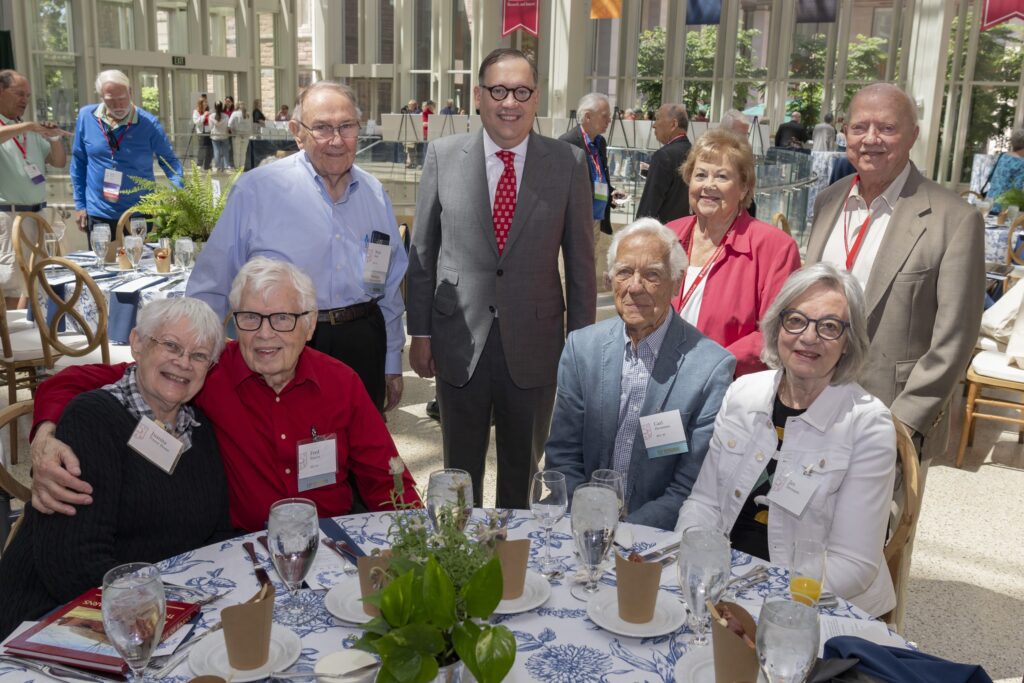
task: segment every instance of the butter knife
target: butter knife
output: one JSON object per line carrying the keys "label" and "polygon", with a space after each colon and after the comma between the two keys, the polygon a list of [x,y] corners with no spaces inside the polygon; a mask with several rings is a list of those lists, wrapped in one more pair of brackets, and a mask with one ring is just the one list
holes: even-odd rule
{"label": "butter knife", "polygon": [[69,679],[87,681],[94,683],[113,683],[114,679],[53,663],[31,660],[24,658],[5,655],[0,656],[0,661],[7,662],[44,675],[59,681],[65,681]]}
{"label": "butter knife", "polygon": [[164,291],[172,288],[183,281],[184,281],[184,278],[178,278],[171,281],[160,287],[158,291]]}
{"label": "butter knife", "polygon": [[221,630],[223,623],[219,622],[205,632],[182,643],[174,654],[169,655],[168,659],[164,661],[160,668],[152,677],[158,680],[165,678],[189,656],[191,647],[207,636]]}
{"label": "butter knife", "polygon": [[256,577],[261,587],[267,585],[273,585],[265,569],[260,565],[256,555],[253,543],[250,540],[242,544],[244,549],[248,556],[254,568]]}

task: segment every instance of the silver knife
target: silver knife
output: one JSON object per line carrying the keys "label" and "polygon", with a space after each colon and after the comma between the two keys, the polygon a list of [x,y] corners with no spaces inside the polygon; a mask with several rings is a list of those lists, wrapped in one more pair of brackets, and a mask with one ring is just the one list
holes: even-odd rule
{"label": "silver knife", "polygon": [[664,555],[677,552],[679,548],[679,542],[676,542],[663,547],[649,550],[641,553],[640,557],[645,561],[651,561]]}
{"label": "silver knife", "polygon": [[42,674],[59,681],[64,681],[68,679],[89,681],[93,683],[114,683],[115,679],[106,677],[57,664],[8,655],[0,656],[0,661],[5,661]]}
{"label": "silver knife", "polygon": [[205,632],[182,643],[174,653],[168,656],[158,671],[151,676],[155,679],[160,680],[166,677],[184,661],[189,656],[191,647],[204,638],[212,633],[219,631],[222,627],[222,622],[219,622]]}
{"label": "silver knife", "polygon": [[174,280],[173,280],[164,285],[159,288],[159,291],[164,291],[170,289],[185,280],[183,278],[179,278]]}

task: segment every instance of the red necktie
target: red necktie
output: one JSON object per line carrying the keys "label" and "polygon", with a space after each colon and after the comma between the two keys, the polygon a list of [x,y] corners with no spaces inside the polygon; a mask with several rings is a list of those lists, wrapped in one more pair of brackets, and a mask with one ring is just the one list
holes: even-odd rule
{"label": "red necktie", "polygon": [[513,162],[515,155],[513,151],[501,150],[496,153],[504,164],[504,169],[498,183],[494,199],[492,216],[499,255],[503,253],[516,207],[516,176]]}

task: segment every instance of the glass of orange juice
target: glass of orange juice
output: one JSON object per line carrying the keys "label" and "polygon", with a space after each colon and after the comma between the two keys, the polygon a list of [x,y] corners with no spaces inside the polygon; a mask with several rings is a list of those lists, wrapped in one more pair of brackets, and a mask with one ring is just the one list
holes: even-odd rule
{"label": "glass of orange juice", "polygon": [[792,599],[806,605],[815,606],[820,598],[824,581],[827,554],[825,546],[822,542],[812,539],[800,538],[795,541],[792,552],[790,566],[790,591]]}

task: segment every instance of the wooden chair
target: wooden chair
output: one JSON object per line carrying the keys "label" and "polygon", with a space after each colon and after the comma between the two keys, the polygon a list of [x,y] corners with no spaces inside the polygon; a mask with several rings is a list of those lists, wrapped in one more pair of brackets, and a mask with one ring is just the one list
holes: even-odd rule
{"label": "wooden chair", "polygon": [[1018,240],[1018,235],[1024,236],[1024,214],[1022,214],[1009,226],[1007,237],[1007,245],[1006,264],[1012,267],[1012,272],[1008,274],[1004,283],[1004,291],[1008,290],[1017,280],[1024,278],[1024,239],[1021,239],[1019,244],[1014,245]]}
{"label": "wooden chair", "polygon": [[[3,374],[3,380],[8,390],[8,406],[17,403],[17,392],[22,389],[29,389],[33,394],[38,382],[36,367],[43,364],[43,350],[35,325],[24,318],[24,311],[8,313],[5,303],[0,296],[0,344],[3,354],[0,364]],[[9,434],[10,442],[11,464],[17,464],[18,460],[17,445],[18,441],[17,422],[11,424]]]}
{"label": "wooden chair", "polygon": [[900,584],[901,564],[910,559],[908,549],[916,532],[916,526],[921,503],[919,459],[911,437],[905,426],[894,417],[897,441],[897,452],[902,473],[903,491],[904,496],[901,515],[884,548],[884,557],[897,595],[897,604],[892,611],[880,618],[887,623],[895,622],[896,630],[902,633],[903,628],[902,617],[903,612],[902,605],[905,599],[906,587]]}
{"label": "wooden chair", "polygon": [[[31,494],[29,489],[18,481],[0,460],[0,547],[6,548],[18,527],[23,516],[22,514],[12,526],[10,522],[11,516],[10,502],[12,498],[16,498],[25,504],[29,504]],[[22,416],[31,414],[35,403],[31,400],[14,403],[0,410],[0,429],[7,426],[13,431],[18,419]],[[14,456],[17,452],[12,449],[12,464],[14,464]]]}
{"label": "wooden chair", "polygon": [[[35,261],[49,256],[45,247],[46,236],[54,233],[49,223],[41,214],[34,212],[21,212],[15,217],[12,229],[12,246],[18,267],[26,283]],[[36,227],[34,236],[28,232],[26,222],[30,220],[34,221]]]}
{"label": "wooden chair", "polygon": [[960,197],[968,201],[972,195],[979,200],[984,200],[984,194],[971,190],[967,190],[960,193]]}
{"label": "wooden chair", "polygon": [[[1018,443],[1024,444],[1024,369],[1011,365],[1009,356],[1003,352],[988,350],[977,354],[971,362],[966,374],[967,394],[960,441],[955,464],[957,468],[961,467],[967,448],[973,446],[974,428],[977,419],[987,419],[1015,424],[1018,428]],[[983,393],[986,389],[990,389],[1014,392],[1021,395],[1022,400],[1016,401],[987,396]],[[978,406],[988,406],[1017,412],[1017,417],[998,413],[981,412]]]}
{"label": "wooden chair", "polygon": [[772,218],[772,223],[777,227],[784,231],[788,235],[792,236],[792,235],[788,219],[782,212],[777,212]]}
{"label": "wooden chair", "polygon": [[[119,218],[116,226],[117,240],[117,245],[121,244],[125,235],[132,234],[130,230],[130,222],[132,218],[139,217],[146,218],[147,221],[152,220],[146,216],[136,211],[132,208],[125,211]],[[114,241],[114,237],[112,234],[112,244]]]}

